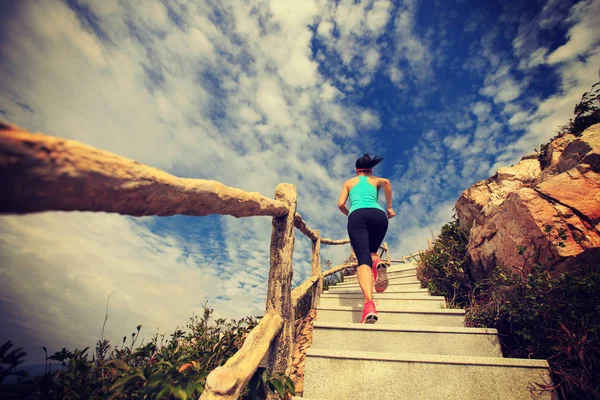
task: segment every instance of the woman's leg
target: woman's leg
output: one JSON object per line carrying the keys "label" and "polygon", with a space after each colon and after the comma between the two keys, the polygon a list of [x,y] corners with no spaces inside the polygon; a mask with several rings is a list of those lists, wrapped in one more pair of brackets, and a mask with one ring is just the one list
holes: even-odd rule
{"label": "woman's leg", "polygon": [[380,293],[386,290],[389,285],[386,268],[387,266],[381,262],[379,255],[377,253],[387,232],[388,224],[388,220],[387,216],[383,211],[376,209],[371,209],[368,228],[369,234],[369,247],[371,258],[372,258],[373,274],[375,278],[374,286],[376,291]]}
{"label": "woman's leg", "polygon": [[359,209],[350,214],[348,221],[348,232],[352,247],[358,260],[357,277],[365,302],[372,301],[373,279],[371,268],[372,262],[369,249],[369,232],[367,228],[367,222],[364,217],[365,209]]}
{"label": "woman's leg", "polygon": [[380,259],[380,258],[377,252],[371,252],[370,254],[371,256],[372,262],[374,265],[375,261],[376,261]]}
{"label": "woman's leg", "polygon": [[361,264],[357,269],[357,276],[360,288],[361,288],[365,302],[372,301],[373,280],[372,267],[365,264]]}

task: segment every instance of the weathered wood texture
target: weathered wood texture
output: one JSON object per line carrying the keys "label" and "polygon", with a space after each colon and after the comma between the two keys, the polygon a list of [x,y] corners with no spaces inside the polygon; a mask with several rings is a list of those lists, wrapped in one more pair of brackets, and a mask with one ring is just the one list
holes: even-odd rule
{"label": "weathered wood texture", "polygon": [[[310,239],[313,241],[316,240],[316,231],[309,228],[299,213],[295,213],[294,225],[297,228]],[[321,238],[321,244],[336,245],[342,245],[350,243],[349,239],[336,240],[325,238]]]}
{"label": "weathered wood texture", "polygon": [[321,244],[334,245],[340,245],[349,244],[351,240],[347,239],[339,240],[334,240],[326,238],[322,238],[321,240]]}
{"label": "weathered wood texture", "polygon": [[388,265],[392,264],[391,263],[391,258],[389,252],[389,248],[387,242],[384,242],[384,246],[386,254],[385,255],[385,260]]}
{"label": "weathered wood texture", "polygon": [[294,289],[291,294],[292,300],[292,307],[296,307],[298,303],[307,293],[314,285],[318,280],[318,276],[312,276],[307,278],[304,282]]}
{"label": "weathered wood texture", "polygon": [[282,318],[278,312],[273,310],[265,314],[265,315],[258,324],[248,335],[239,351],[234,355],[222,366],[218,367],[209,374],[206,381],[205,388],[200,398],[203,400],[222,400],[237,399],[269,350],[269,345],[281,330],[284,324]]}
{"label": "weathered wood texture", "polygon": [[312,303],[311,308],[315,310],[318,305],[320,300],[320,296],[323,290],[323,273],[321,265],[321,257],[320,253],[321,241],[321,234],[320,230],[315,230],[316,240],[312,241],[312,271],[311,275],[318,277],[317,285],[313,293]]}
{"label": "weathered wood texture", "polygon": [[347,268],[354,267],[358,266],[357,265],[356,263],[350,263],[348,264],[343,264],[335,267],[323,272],[323,276],[326,277],[338,272],[339,272]]}
{"label": "weathered wood texture", "polygon": [[267,215],[272,216],[282,216],[288,212],[288,207],[283,202],[270,199],[256,192],[246,192],[211,180],[178,178],[163,171],[75,141],[41,134],[32,134],[15,126],[0,123],[0,213],[26,213],[52,210],[75,211],[103,211],[137,216],[152,215],[166,216],[177,214],[201,216],[213,214],[221,214],[242,217]]}
{"label": "weathered wood texture", "polygon": [[295,213],[295,218],[294,223],[296,228],[297,228],[310,239],[313,241],[317,239],[316,238],[315,231],[309,228],[306,224],[302,217],[299,213]]}
{"label": "weathered wood texture", "polygon": [[270,371],[289,375],[292,365],[294,314],[291,297],[291,285],[293,272],[292,259],[295,238],[294,233],[294,220],[297,204],[297,196],[296,187],[290,184],[281,184],[277,186],[275,196],[276,200],[286,203],[289,211],[287,215],[273,218],[270,254],[270,266],[267,296],[266,313],[274,311],[281,315],[283,319],[283,327],[280,333],[271,345],[268,361]]}

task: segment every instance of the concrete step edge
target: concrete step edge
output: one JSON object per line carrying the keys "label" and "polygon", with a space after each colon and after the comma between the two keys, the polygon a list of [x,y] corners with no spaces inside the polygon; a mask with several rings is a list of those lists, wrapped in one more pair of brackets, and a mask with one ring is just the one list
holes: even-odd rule
{"label": "concrete step edge", "polygon": [[445,333],[458,334],[481,335],[496,336],[498,333],[495,328],[450,327],[445,327],[422,325],[405,325],[401,326],[389,324],[366,324],[346,323],[324,322],[316,320],[313,325],[314,329],[331,329],[346,330],[369,331],[417,332],[422,333]]}
{"label": "concrete step edge", "polygon": [[[413,281],[409,281],[403,280],[398,281],[392,280],[388,280],[389,286],[394,285],[398,286],[403,285],[412,285],[421,284],[421,282],[417,280]],[[358,286],[358,282],[343,282],[333,285],[328,286],[331,288],[335,287],[348,286]]]}
{"label": "concrete step edge", "polygon": [[[391,314],[395,313],[399,314],[403,313],[416,314],[431,314],[454,315],[465,315],[465,309],[411,309],[406,309],[404,310],[393,310],[395,311],[384,310],[378,311],[378,314]],[[319,310],[338,311],[345,311],[356,312],[361,311],[352,307],[336,306],[338,307],[330,306],[317,306],[317,316]]]}
{"label": "concrete step edge", "polygon": [[[388,275],[393,274],[403,273],[410,272],[410,273],[405,275],[415,275],[416,275],[416,268],[408,268],[404,269],[388,269],[387,272]],[[357,275],[355,274],[351,274],[353,275],[348,275],[343,278],[347,279],[350,278],[357,279]],[[404,276],[404,275],[400,275],[400,276]]]}
{"label": "concrete step edge", "polygon": [[[429,295],[429,290],[424,288],[418,289],[406,289],[402,290],[402,289],[391,288],[387,287],[389,288],[383,293],[391,294],[389,293],[401,293],[408,294],[412,293],[419,294],[424,294]],[[336,290],[332,290],[331,288],[323,293],[362,293],[360,288],[355,289],[351,288],[340,288]]]}
{"label": "concrete step edge", "polygon": [[[374,300],[377,301],[409,300],[430,301],[434,302],[441,301],[445,301],[445,298],[442,296],[426,296],[404,297],[381,297],[377,298],[375,293],[374,296]],[[341,293],[330,293],[326,294],[324,293],[319,297],[330,299],[345,299],[362,298],[362,294],[359,294],[359,296],[355,296],[353,293],[347,294]]]}
{"label": "concrete step edge", "polygon": [[[390,279],[400,279],[410,277],[416,277],[416,270],[415,272],[410,274],[396,275],[391,275],[393,276],[388,278]],[[357,275],[349,275],[344,277],[345,282],[347,279],[357,280]],[[388,275],[390,275],[392,273],[396,274],[396,271],[388,271]]]}
{"label": "concrete step edge", "polygon": [[333,350],[309,348],[306,354],[307,359],[313,357],[343,359],[359,359],[373,361],[407,362],[412,363],[445,364],[499,367],[550,369],[547,360],[488,357],[446,355],[418,354],[373,352],[350,350]]}

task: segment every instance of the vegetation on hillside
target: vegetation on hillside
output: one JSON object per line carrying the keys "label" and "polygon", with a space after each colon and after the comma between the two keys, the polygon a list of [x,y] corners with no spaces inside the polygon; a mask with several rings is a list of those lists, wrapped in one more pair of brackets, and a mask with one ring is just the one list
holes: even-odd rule
{"label": "vegetation on hillside", "polygon": [[467,309],[466,321],[468,326],[497,328],[503,352],[506,357],[547,359],[551,368],[554,384],[564,399],[600,399],[600,253],[595,262],[585,265],[581,265],[567,273],[558,273],[538,262],[530,272],[513,273],[498,265],[489,278],[475,282],[470,275],[470,262],[467,252],[468,237],[455,220],[443,226],[439,237],[434,242],[432,248],[422,254],[418,273],[421,280],[435,295],[444,295],[451,306]]}
{"label": "vegetation on hillside", "polygon": [[[59,362],[63,368],[53,373],[48,372],[40,376],[31,377],[18,369],[27,354],[19,348],[13,349],[10,341],[0,347],[0,398],[31,399],[81,399],[96,398],[119,399],[197,399],[203,390],[206,378],[211,371],[224,363],[238,351],[247,335],[258,324],[259,318],[248,317],[238,320],[227,321],[221,318],[210,321],[213,310],[204,305],[204,315],[191,317],[185,330],[177,329],[168,337],[156,335],[148,343],[135,346],[141,326],[131,336],[131,343],[126,345],[128,338],[124,337],[121,345],[113,345],[107,340],[99,340],[91,360],[87,349],[71,351],[64,349],[46,357],[48,362]],[[294,385],[287,376],[269,376],[264,368],[259,368],[247,386],[241,398],[246,399],[263,399],[267,392],[279,393],[282,398],[287,393],[294,394]],[[17,383],[10,384],[5,381],[11,375],[17,377]]]}
{"label": "vegetation on hillside", "polygon": [[584,93],[579,103],[575,105],[574,112],[574,118],[570,119],[569,123],[561,127],[557,135],[548,142],[541,146],[540,152],[538,158],[542,168],[546,167],[548,163],[547,155],[551,141],[566,134],[572,134],[576,136],[580,136],[584,130],[591,126],[600,122],[600,80],[591,86],[590,91]]}

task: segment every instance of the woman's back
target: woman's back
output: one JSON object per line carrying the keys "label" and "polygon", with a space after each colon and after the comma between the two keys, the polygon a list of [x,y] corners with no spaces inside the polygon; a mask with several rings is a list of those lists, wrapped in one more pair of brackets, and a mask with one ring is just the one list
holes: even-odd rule
{"label": "woman's back", "polygon": [[351,205],[349,210],[349,214],[358,209],[365,208],[376,208],[384,211],[378,202],[378,190],[379,178],[368,176],[359,176],[352,178],[346,182],[349,192],[349,197]]}

